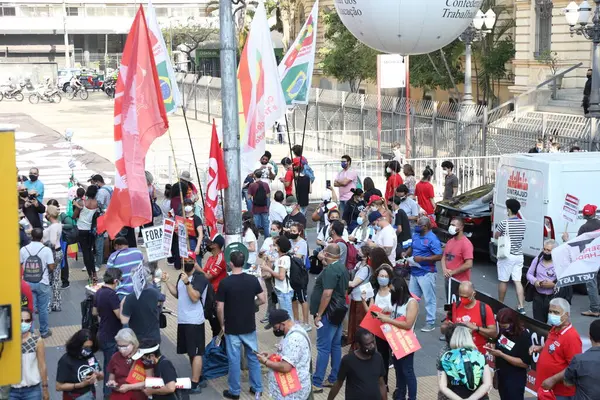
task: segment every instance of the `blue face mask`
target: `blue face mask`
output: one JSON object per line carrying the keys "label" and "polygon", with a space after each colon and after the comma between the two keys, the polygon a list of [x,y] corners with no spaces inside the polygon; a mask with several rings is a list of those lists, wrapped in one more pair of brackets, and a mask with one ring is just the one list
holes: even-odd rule
{"label": "blue face mask", "polygon": [[561,316],[559,315],[552,314],[548,314],[548,324],[552,326],[559,326],[561,323]]}
{"label": "blue face mask", "polygon": [[21,333],[25,333],[31,330],[32,323],[28,322],[21,322]]}
{"label": "blue face mask", "polygon": [[346,169],[348,165],[347,162],[343,161],[341,163],[341,167],[345,169],[345,167]]}
{"label": "blue face mask", "polygon": [[421,233],[422,227],[417,225],[416,227],[415,225],[414,232],[417,233]]}
{"label": "blue face mask", "polygon": [[364,222],[362,217],[358,217],[357,219],[357,223],[358,225],[362,225],[363,223]]}
{"label": "blue face mask", "polygon": [[377,281],[380,287],[383,287],[388,286],[389,282],[389,278],[385,277],[377,277]]}

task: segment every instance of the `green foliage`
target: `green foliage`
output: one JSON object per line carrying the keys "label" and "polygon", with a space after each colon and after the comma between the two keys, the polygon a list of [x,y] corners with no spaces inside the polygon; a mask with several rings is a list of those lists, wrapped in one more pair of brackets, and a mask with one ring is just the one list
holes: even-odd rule
{"label": "green foliage", "polygon": [[537,58],[538,62],[547,66],[550,68],[552,75],[555,75],[558,69],[558,65],[560,60],[556,52],[552,52],[551,50],[547,49],[540,53]]}
{"label": "green foliage", "polygon": [[320,49],[318,53],[322,56],[321,67],[324,74],[335,78],[341,82],[349,82],[352,92],[357,92],[362,81],[372,81],[376,80],[377,70],[377,51],[363,44],[354,37],[343,24],[335,10],[324,14],[325,37],[326,41],[324,48]]}
{"label": "green foliage", "polygon": [[185,22],[169,27],[162,29],[163,37],[168,38],[171,43],[176,47],[182,45],[180,50],[187,54],[188,58],[192,64],[192,70],[195,70],[195,61],[191,55],[201,44],[207,41],[218,39],[218,29],[214,27],[203,24],[195,21],[192,17]]}
{"label": "green foliage", "polygon": [[[438,88],[444,90],[453,89],[454,87],[445,66],[444,60],[440,51],[436,51],[429,54],[410,56],[409,66],[410,70],[410,86],[424,88],[424,94],[427,89],[434,89]],[[464,45],[457,39],[442,49],[455,83],[462,83],[464,80],[464,74],[461,64],[461,56],[464,51]]]}

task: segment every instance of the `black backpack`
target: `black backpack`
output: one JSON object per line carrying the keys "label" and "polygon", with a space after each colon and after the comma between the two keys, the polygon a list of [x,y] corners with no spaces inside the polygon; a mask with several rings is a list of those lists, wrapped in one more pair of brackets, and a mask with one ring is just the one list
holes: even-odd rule
{"label": "black backpack", "polygon": [[69,245],[73,244],[78,243],[78,238],[79,234],[77,226],[74,224],[65,224],[66,219],[70,217],[65,215],[61,220],[62,228],[62,235],[61,240]]}
{"label": "black backpack", "polygon": [[303,262],[300,258],[290,256],[290,274],[289,283],[292,288],[296,291],[307,289],[309,277],[308,271],[305,266]]}
{"label": "black backpack", "polygon": [[254,206],[261,207],[267,206],[267,194],[262,182],[257,182],[258,186],[252,200]]}
{"label": "black backpack", "polygon": [[39,283],[43,279],[43,275],[45,270],[44,265],[42,260],[38,254],[46,247],[43,247],[35,254],[33,256],[25,246],[24,248],[29,255],[23,264],[23,280],[29,283]]}

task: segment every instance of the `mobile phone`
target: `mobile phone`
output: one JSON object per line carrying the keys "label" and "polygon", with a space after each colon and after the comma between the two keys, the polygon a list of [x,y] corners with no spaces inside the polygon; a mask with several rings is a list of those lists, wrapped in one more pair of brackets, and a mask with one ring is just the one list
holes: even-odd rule
{"label": "mobile phone", "polygon": [[379,317],[378,316],[378,313],[374,311],[370,311],[371,316],[375,318]]}
{"label": "mobile phone", "polygon": [[331,186],[331,182],[330,180],[326,180],[326,188],[332,187]]}

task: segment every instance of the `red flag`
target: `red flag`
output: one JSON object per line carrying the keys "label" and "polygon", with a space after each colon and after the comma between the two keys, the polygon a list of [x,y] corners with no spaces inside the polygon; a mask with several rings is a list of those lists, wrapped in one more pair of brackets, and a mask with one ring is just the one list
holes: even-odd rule
{"label": "red flag", "polygon": [[213,124],[211,145],[209,163],[209,178],[206,193],[206,205],[204,210],[205,216],[205,224],[209,227],[211,236],[217,232],[216,225],[216,218],[215,213],[218,203],[218,191],[228,187],[228,182],[223,157],[223,152],[219,144],[215,121],[213,119]]}
{"label": "red flag", "polygon": [[98,218],[98,232],[107,231],[111,237],[115,237],[124,226],[137,227],[152,221],[152,214],[145,176],[145,157],[150,146],[155,139],[163,135],[169,127],[155,63],[151,42],[142,5],[140,6],[127,38],[121,62],[116,88],[114,111],[114,135],[116,154],[116,175],[114,192],[109,206],[104,215]]}

